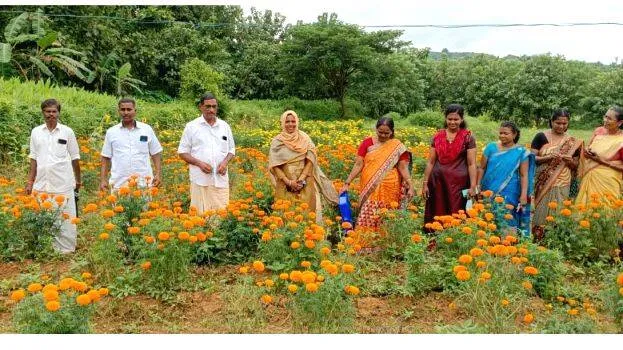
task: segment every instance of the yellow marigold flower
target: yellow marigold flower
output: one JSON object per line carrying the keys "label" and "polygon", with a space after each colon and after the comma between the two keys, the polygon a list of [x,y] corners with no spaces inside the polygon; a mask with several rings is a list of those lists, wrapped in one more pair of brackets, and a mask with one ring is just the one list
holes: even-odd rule
{"label": "yellow marigold flower", "polygon": [[60,303],[56,300],[52,300],[46,302],[45,306],[48,311],[53,312],[58,311],[60,308]]}
{"label": "yellow marigold flower", "polygon": [[523,289],[524,288],[528,290],[532,289],[532,287],[533,287],[531,282],[529,281],[526,281],[522,282]]}
{"label": "yellow marigold flower", "polygon": [[290,245],[291,248],[294,249],[298,249],[300,247],[300,243],[296,241],[293,241]]}
{"label": "yellow marigold flower", "polygon": [[479,268],[483,268],[487,266],[485,265],[487,265],[485,261],[478,261],[476,264],[476,266]]}
{"label": "yellow marigold flower", "polygon": [[590,228],[590,222],[587,220],[581,220],[579,223],[582,228]]}
{"label": "yellow marigold flower", "polygon": [[290,293],[296,293],[298,289],[298,286],[294,284],[289,284],[287,288]]}
{"label": "yellow marigold flower", "polygon": [[287,280],[289,279],[289,275],[286,273],[280,273],[279,278],[279,279],[283,280]]}
{"label": "yellow marigold flower", "polygon": [[103,232],[101,233],[100,233],[98,237],[99,237],[100,240],[108,240],[109,238],[109,234],[107,232]]}
{"label": "yellow marigold flower", "polygon": [[461,231],[463,232],[461,233],[468,234],[472,234],[472,230],[471,228],[466,226],[467,227],[463,227]]}
{"label": "yellow marigold flower", "polygon": [[485,271],[486,272],[482,272],[480,277],[486,280],[490,279],[491,278],[491,274],[489,272]]}
{"label": "yellow marigold flower", "polygon": [[18,302],[22,300],[25,296],[25,292],[23,289],[19,289],[14,291],[10,294],[10,299],[16,302]]}
{"label": "yellow marigold flower", "polygon": [[328,255],[331,251],[331,249],[327,247],[324,247],[320,249],[320,253],[323,255]]}
{"label": "yellow marigold flower", "polygon": [[81,306],[85,306],[90,304],[91,302],[91,298],[89,295],[85,294],[82,294],[76,297],[76,302]]}
{"label": "yellow marigold flower", "polygon": [[510,303],[509,300],[505,299],[502,299],[501,304],[501,305],[505,307],[506,305],[507,307]]}
{"label": "yellow marigold flower", "polygon": [[579,311],[578,309],[573,308],[568,310],[567,309],[567,313],[572,316],[578,315]]}
{"label": "yellow marigold flower", "polygon": [[108,288],[100,288],[98,291],[100,295],[101,296],[105,296],[109,294],[109,292]]}
{"label": "yellow marigold flower", "polygon": [[448,244],[453,242],[453,241],[452,237],[447,237],[443,240],[447,243],[448,243]]}
{"label": "yellow marigold flower", "polygon": [[274,285],[274,281],[271,279],[267,279],[264,281],[264,285],[267,287],[273,287]]}
{"label": "yellow marigold flower", "polygon": [[311,262],[307,261],[302,261],[300,264],[302,267],[307,268],[311,267]]}
{"label": "yellow marigold flower", "polygon": [[359,288],[355,286],[349,285],[348,284],[345,288],[346,293],[352,295],[358,295],[360,292]]}
{"label": "yellow marigold flower", "polygon": [[622,297],[623,295],[623,288],[622,286],[619,290],[619,293]]}

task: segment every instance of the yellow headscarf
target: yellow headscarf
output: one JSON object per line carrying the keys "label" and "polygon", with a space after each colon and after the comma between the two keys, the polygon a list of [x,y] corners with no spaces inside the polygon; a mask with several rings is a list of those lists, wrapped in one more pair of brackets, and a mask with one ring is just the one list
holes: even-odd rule
{"label": "yellow headscarf", "polygon": [[[298,129],[299,125],[299,120],[298,116],[295,111],[290,110],[286,110],[281,116],[280,120],[282,131],[276,138],[282,142],[290,149],[295,152],[300,153],[304,153],[311,149],[315,152],[315,148],[312,143],[310,138],[307,134],[303,132]],[[294,116],[296,124],[294,133],[288,133],[285,128],[285,124],[287,116]]]}

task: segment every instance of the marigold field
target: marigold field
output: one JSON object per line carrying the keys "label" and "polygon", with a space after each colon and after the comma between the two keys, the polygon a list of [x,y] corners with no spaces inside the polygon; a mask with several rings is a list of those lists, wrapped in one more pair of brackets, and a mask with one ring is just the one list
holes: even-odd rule
{"label": "marigold field", "polygon": [[[380,232],[362,232],[342,222],[335,209],[325,204],[322,221],[302,203],[274,200],[266,171],[268,146],[278,127],[263,129],[233,125],[238,153],[230,164],[231,202],[226,210],[200,213],[189,206],[188,167],[175,155],[181,130],[161,130],[157,133],[164,148],[163,186],[157,189],[140,189],[134,179],[116,194],[98,193],[100,136],[80,140],[83,188],[78,204],[78,245],[76,253],[60,256],[51,249],[51,239],[58,230],[59,205],[68,199],[40,194],[25,196],[22,190],[25,176],[22,168],[5,169],[0,180],[0,333],[507,333],[619,333],[623,331],[623,271],[618,244],[622,241],[623,201],[596,197],[589,206],[576,206],[570,201],[550,204],[546,239],[537,242],[505,232],[507,212],[514,209],[489,192],[470,210],[442,217],[429,226],[437,233],[432,237],[422,233],[423,202],[418,196],[403,210],[396,202],[379,211],[384,223]],[[304,123],[302,127],[317,143],[320,165],[339,190],[353,165],[357,145],[372,130],[362,121]],[[413,180],[418,190],[433,129],[406,127],[397,129],[397,137],[409,147],[414,157]],[[358,187],[356,180],[352,188],[353,209],[356,213]],[[478,140],[479,151],[490,140]],[[370,252],[369,245],[383,248]]]}

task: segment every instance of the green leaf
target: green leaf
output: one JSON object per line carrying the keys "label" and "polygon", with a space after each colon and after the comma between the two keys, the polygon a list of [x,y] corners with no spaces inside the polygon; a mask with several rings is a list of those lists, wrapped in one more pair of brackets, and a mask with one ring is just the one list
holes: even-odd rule
{"label": "green leaf", "polygon": [[38,40],[37,39],[37,44],[40,48],[45,49],[52,45],[57,39],[58,35],[56,32],[49,32],[44,36]]}
{"label": "green leaf", "polygon": [[0,63],[9,63],[11,59],[12,52],[11,45],[10,45],[6,43],[0,43]]}
{"label": "green leaf", "polygon": [[32,56],[31,55],[28,59],[31,63],[35,64],[35,65],[38,69],[40,71],[44,74],[50,77],[53,77],[53,74],[45,64],[44,62],[37,58]]}
{"label": "green leaf", "polygon": [[119,69],[117,73],[117,78],[119,79],[123,79],[129,76],[130,75],[131,65],[129,62],[124,64],[119,68]]}

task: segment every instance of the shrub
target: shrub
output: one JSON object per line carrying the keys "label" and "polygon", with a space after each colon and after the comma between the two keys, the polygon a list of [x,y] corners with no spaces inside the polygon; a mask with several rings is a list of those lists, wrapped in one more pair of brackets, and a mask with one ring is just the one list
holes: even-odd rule
{"label": "shrub", "polygon": [[410,114],[406,117],[411,125],[430,127],[438,129],[442,129],[444,122],[444,118],[443,113],[437,111],[427,110],[422,111]]}

